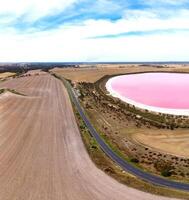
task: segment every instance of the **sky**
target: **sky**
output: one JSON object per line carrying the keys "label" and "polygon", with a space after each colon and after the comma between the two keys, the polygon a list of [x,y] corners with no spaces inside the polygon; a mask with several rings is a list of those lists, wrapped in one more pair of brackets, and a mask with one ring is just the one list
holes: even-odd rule
{"label": "sky", "polygon": [[189,0],[0,0],[0,62],[107,62],[135,62],[158,61],[189,61]]}

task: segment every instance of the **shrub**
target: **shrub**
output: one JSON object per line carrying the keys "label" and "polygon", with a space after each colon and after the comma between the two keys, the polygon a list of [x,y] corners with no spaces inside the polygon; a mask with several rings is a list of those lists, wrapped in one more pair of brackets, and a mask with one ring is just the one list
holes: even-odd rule
{"label": "shrub", "polygon": [[80,129],[83,130],[85,129],[85,126],[84,125],[80,125]]}
{"label": "shrub", "polygon": [[136,158],[131,158],[130,161],[134,163],[139,163],[139,160]]}
{"label": "shrub", "polygon": [[97,146],[93,145],[90,147],[93,149],[97,149]]}
{"label": "shrub", "polygon": [[156,170],[160,172],[162,176],[168,177],[172,175],[173,166],[172,166],[171,162],[166,161],[162,160],[158,160],[154,163],[154,168],[155,166]]}
{"label": "shrub", "polygon": [[166,169],[162,171],[161,174],[161,175],[165,177],[169,177],[173,174],[172,173],[170,170]]}

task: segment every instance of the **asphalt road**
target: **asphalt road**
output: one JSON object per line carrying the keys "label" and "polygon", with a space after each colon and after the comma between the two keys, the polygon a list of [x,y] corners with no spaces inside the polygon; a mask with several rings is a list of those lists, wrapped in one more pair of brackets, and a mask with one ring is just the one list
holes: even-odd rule
{"label": "asphalt road", "polygon": [[166,179],[162,177],[157,176],[144,171],[130,164],[130,163],[123,159],[117,154],[108,146],[97,132],[85,114],[74,91],[69,83],[66,81],[65,83],[66,85],[72,101],[76,107],[79,113],[86,125],[90,132],[90,133],[95,139],[98,143],[101,148],[108,157],[109,157],[118,165],[124,170],[134,175],[143,180],[158,186],[166,187],[180,190],[189,191],[189,184],[185,183],[178,182]]}

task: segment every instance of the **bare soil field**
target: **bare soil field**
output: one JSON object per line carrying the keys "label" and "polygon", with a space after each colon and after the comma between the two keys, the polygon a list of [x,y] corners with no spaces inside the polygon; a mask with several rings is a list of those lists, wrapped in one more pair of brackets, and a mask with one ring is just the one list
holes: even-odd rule
{"label": "bare soil field", "polygon": [[4,96],[0,100],[0,117],[1,121],[0,126],[0,200],[95,200],[105,200],[109,199],[114,200],[134,200],[138,199],[143,200],[154,200],[159,199],[163,200],[167,198],[157,196],[149,194],[124,186],[108,176],[96,167],[90,159],[83,144],[75,119],[70,101],[66,90],[61,82],[48,74],[40,74],[37,75],[24,77],[10,80],[0,83],[0,88],[9,88],[26,95],[24,96],[13,94],[1,94]]}

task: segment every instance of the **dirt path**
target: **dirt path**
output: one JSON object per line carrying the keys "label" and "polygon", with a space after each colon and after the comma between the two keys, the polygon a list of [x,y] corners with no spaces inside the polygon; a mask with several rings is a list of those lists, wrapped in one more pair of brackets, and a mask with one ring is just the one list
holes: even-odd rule
{"label": "dirt path", "polygon": [[8,87],[28,95],[26,97],[14,95],[10,95],[0,99],[0,200],[136,200],[134,199],[146,200],[167,199],[138,191],[120,184],[95,167],[88,155],[82,142],[79,131],[77,127],[68,95],[61,82],[48,75],[34,76],[21,78],[1,83],[0,87]]}

